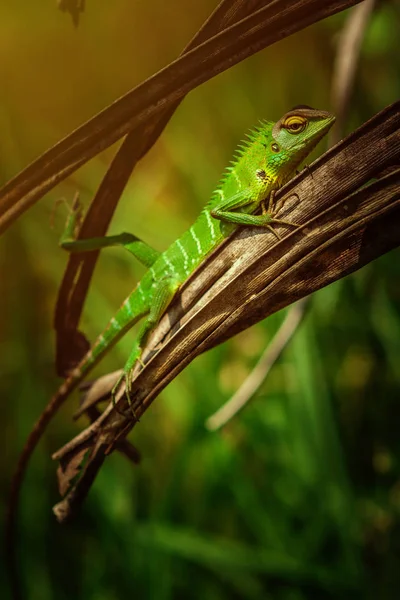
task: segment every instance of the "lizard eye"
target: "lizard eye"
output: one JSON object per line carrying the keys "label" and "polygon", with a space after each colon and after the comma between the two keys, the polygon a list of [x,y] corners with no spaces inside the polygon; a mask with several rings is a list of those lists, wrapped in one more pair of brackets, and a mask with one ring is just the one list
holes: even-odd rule
{"label": "lizard eye", "polygon": [[272,151],[277,152],[281,151],[280,150],[279,146],[277,145],[279,144],[273,143],[272,142],[271,147]]}
{"label": "lizard eye", "polygon": [[297,134],[303,132],[306,127],[308,123],[306,118],[299,116],[289,116],[281,125],[290,133]]}

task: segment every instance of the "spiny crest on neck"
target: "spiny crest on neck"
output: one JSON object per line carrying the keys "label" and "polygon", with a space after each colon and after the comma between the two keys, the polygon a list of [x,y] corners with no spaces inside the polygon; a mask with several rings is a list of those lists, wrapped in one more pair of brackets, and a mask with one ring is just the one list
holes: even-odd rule
{"label": "spiny crest on neck", "polygon": [[265,148],[267,148],[269,143],[272,141],[272,129],[275,123],[267,121],[259,120],[260,125],[259,125],[251,129],[246,135],[245,139],[237,146],[232,159],[226,168],[218,185],[216,191],[222,188],[226,182],[227,178],[231,175],[232,171],[237,168],[238,165],[244,156],[247,156],[250,151],[261,143],[265,143]]}

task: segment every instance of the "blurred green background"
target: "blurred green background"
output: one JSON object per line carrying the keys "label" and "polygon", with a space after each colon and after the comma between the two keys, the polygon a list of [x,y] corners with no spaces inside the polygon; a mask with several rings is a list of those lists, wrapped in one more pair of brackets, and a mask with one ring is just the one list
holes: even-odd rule
{"label": "blurred green background", "polygon": [[[34,456],[23,489],[19,523],[19,566],[26,600],[109,600],[127,597],[163,600],[175,598],[304,600],[310,598],[397,598],[400,587],[400,369],[400,273],[398,250],[316,294],[305,323],[266,381],[261,393],[222,433],[208,433],[203,421],[235,392],[284,318],[280,313],[195,361],[156,400],[134,431],[133,440],[143,455],[142,465],[134,468],[117,453],[108,458],[77,520],[63,528],[56,523],[50,508],[58,499],[54,465],[49,456],[85,425],[70,422],[77,395],[59,412]],[[78,30],[53,2],[0,3],[0,185],[9,179],[43,151],[129,89],[175,58],[217,4],[214,0],[141,3],[122,0],[89,2]],[[138,166],[122,198],[110,232],[132,231],[162,251],[190,224],[209,197],[240,138],[261,118],[276,119],[297,103],[329,109],[330,83],[338,35],[349,13],[344,12],[276,44],[192,92],[177,111],[158,143]],[[110,149],[90,162],[31,209],[0,240],[0,404],[3,441],[1,483],[3,503],[18,456],[32,424],[59,383],[54,372],[54,338],[52,320],[56,294],[68,257],[57,245],[67,211],[60,205],[50,227],[56,198],[71,199],[78,188],[85,204],[89,203],[116,149]],[[400,96],[399,9],[388,1],[374,14],[365,38],[347,130],[351,130]],[[101,256],[85,309],[82,328],[93,341],[143,271],[124,251],[110,249]],[[133,336],[128,335],[97,369],[97,375],[122,367],[129,352]],[[9,596],[4,572],[0,582],[1,599]]]}

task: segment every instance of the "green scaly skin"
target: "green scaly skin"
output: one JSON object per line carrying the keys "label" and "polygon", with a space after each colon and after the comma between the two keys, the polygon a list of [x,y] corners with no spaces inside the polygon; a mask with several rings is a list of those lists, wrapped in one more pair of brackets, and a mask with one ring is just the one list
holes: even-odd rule
{"label": "green scaly skin", "polygon": [[[227,170],[220,184],[193,225],[163,253],[159,253],[131,234],[86,240],[71,241],[70,237],[77,215],[72,215],[68,229],[62,245],[66,249],[79,252],[118,244],[123,246],[148,267],[148,271],[122,305],[88,352],[60,387],[39,418],[22,452],[14,482],[12,496],[16,498],[27,462],[49,420],[59,407],[99,361],[136,322],[145,317],[130,356],[124,368],[123,374],[113,391],[113,399],[121,381],[125,379],[128,396],[130,389],[130,374],[136,361],[140,361],[141,349],[147,335],[155,326],[178,290],[210,252],[214,250],[237,226],[258,226],[271,229],[274,223],[292,225],[274,218],[272,203],[274,191],[288,181],[301,163],[331,127],[335,119],[330,113],[300,106],[287,113],[276,123],[264,122],[249,135],[247,141],[238,149],[235,159]],[[262,214],[254,214],[261,206]]]}

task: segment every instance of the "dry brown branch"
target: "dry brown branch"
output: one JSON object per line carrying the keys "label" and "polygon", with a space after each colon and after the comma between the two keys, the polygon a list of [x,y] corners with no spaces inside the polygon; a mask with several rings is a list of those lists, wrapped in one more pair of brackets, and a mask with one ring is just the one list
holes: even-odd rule
{"label": "dry brown branch", "polygon": [[[248,229],[234,233],[222,248],[209,258],[182,289],[148,342],[144,356],[148,361],[144,368],[135,370],[132,400],[135,412],[140,418],[160,392],[193,358],[285,306],[350,273],[400,244],[400,169],[366,186],[367,182],[385,169],[400,162],[400,101],[378,114],[288,184],[276,199],[285,199],[283,215],[287,218],[287,211],[291,204],[290,219],[301,224],[301,228],[293,232],[281,231],[283,239],[277,242],[272,234]],[[77,508],[89,489],[96,469],[118,441],[135,426],[123,393],[118,408],[127,410],[127,417],[122,416],[110,405],[99,419],[53,456],[61,462],[64,474],[68,472],[68,462],[85,446],[90,456],[78,482],[55,510],[58,520],[68,518]]]}

